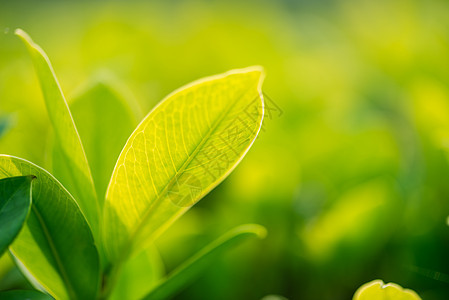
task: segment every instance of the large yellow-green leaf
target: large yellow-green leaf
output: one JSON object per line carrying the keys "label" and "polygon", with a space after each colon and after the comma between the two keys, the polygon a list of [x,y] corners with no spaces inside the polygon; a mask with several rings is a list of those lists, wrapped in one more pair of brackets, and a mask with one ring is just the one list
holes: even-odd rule
{"label": "large yellow-green leaf", "polygon": [[384,284],[384,282],[380,280],[375,280],[361,286],[356,292],[354,296],[353,300],[422,300],[414,291],[408,289],[404,289],[400,286],[396,284],[392,283]]}
{"label": "large yellow-green leaf", "polygon": [[40,83],[50,120],[53,126],[57,144],[60,149],[62,158],[54,165],[53,173],[71,193],[75,197],[93,230],[96,237],[99,233],[99,208],[89,167],[80,138],[66,101],[58,82],[49,60],[44,51],[36,44],[32,40],[24,31],[17,29],[16,33],[22,40],[26,46],[29,52],[36,70]]}
{"label": "large yellow-green leaf", "polygon": [[43,169],[25,160],[0,154],[0,179],[7,177],[33,175],[37,178],[32,182],[32,207],[25,226],[10,247],[11,252],[34,278],[53,296],[58,299],[94,299],[98,291],[99,283],[99,258],[90,229],[79,208],[73,198],[55,178]]}
{"label": "large yellow-green leaf", "polygon": [[263,116],[263,101],[261,91],[263,72],[259,67],[250,67],[203,79],[190,84],[170,94],[146,116],[130,137],[120,155],[111,178],[106,197],[104,220],[104,241],[106,252],[112,263],[123,260],[129,255],[143,248],[146,242],[151,241],[194,204],[223,180],[237,165],[253,143],[260,129]]}
{"label": "large yellow-green leaf", "polygon": [[0,235],[0,256],[5,251],[19,233],[20,230],[25,221],[31,206],[31,182],[34,176],[20,176],[14,177],[0,179],[0,226],[2,229]]}
{"label": "large yellow-green leaf", "polygon": [[108,85],[100,81],[98,81],[92,84],[76,97],[70,105],[71,110],[79,132],[90,165],[98,199],[102,203],[110,177],[120,153],[128,138],[137,124],[137,120],[127,102],[113,89]]}

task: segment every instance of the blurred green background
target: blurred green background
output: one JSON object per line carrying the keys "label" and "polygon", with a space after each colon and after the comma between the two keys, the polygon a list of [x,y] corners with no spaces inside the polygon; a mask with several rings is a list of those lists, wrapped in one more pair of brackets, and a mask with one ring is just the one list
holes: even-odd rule
{"label": "blurred green background", "polygon": [[[167,270],[172,269],[219,234],[241,223],[260,223],[268,228],[266,240],[248,242],[234,249],[210,267],[201,279],[180,294],[175,299],[259,299],[268,294],[277,294],[292,299],[349,299],[361,284],[374,279],[394,282],[415,290],[426,300],[449,299],[449,182],[449,1],[415,1],[323,1],[170,1],[162,2],[138,1],[0,1],[0,127],[10,128],[0,137],[0,153],[16,155],[47,168],[47,142],[50,126],[35,73],[25,49],[13,32],[18,26],[26,31],[46,50],[69,102],[89,81],[104,78],[134,105],[138,121],[170,91],[198,78],[252,65],[263,65],[267,74],[264,88],[269,107],[262,132],[247,156],[229,178],[179,220],[157,243]],[[6,257],[0,263],[1,288],[21,287],[22,283]]]}

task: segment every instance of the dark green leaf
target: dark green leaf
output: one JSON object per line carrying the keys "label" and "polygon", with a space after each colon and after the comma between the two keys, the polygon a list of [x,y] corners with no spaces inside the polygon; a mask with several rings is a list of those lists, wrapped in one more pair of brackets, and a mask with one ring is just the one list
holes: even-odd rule
{"label": "dark green leaf", "polygon": [[18,177],[13,177],[0,179],[0,226],[2,229],[0,236],[0,256],[4,252],[13,241],[19,233],[26,219],[30,209],[31,201],[31,183],[34,176],[20,176]]}
{"label": "dark green leaf", "polygon": [[43,169],[25,160],[0,154],[0,178],[27,175],[33,175],[37,178],[32,183],[33,195],[33,203],[25,226],[10,247],[10,251],[28,273],[53,296],[58,299],[95,299],[99,286],[99,258],[89,226],[73,198],[55,178]]}
{"label": "dark green leaf", "polygon": [[37,291],[27,290],[13,290],[11,291],[6,291],[0,292],[0,299],[5,300],[52,300],[54,299],[50,296],[46,294]]}

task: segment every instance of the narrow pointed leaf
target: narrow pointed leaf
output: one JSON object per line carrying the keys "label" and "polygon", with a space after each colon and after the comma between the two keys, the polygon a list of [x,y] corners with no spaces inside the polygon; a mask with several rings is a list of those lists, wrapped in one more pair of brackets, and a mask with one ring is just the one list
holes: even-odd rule
{"label": "narrow pointed leaf", "polygon": [[376,300],[380,299],[387,300],[422,300],[414,291],[408,289],[404,289],[400,286],[396,284],[392,283],[384,284],[384,282],[380,280],[375,280],[361,286],[357,291],[354,296],[353,300]]}
{"label": "narrow pointed leaf", "polygon": [[260,129],[263,116],[263,103],[261,89],[263,73],[260,68],[252,67],[202,79],[172,93],[153,110],[134,131],[121,153],[114,170],[107,192],[104,219],[104,244],[110,261],[122,261],[131,254],[140,250],[150,241],[156,237],[194,204],[229,175],[246,153],[254,141]]}
{"label": "narrow pointed leaf", "polygon": [[19,233],[28,215],[31,204],[31,183],[34,176],[20,176],[18,177],[13,177],[0,179],[0,226],[1,230],[0,239],[0,257],[3,253],[13,241]]}
{"label": "narrow pointed leaf", "polygon": [[0,292],[0,299],[7,300],[52,300],[54,299],[50,296],[46,294],[37,291],[27,290],[12,290],[10,291],[4,291]]}
{"label": "narrow pointed leaf", "polygon": [[16,176],[32,175],[36,177],[32,182],[33,198],[31,210],[24,227],[10,247],[10,251],[29,273],[53,296],[58,299],[94,299],[98,293],[99,281],[99,258],[89,226],[73,198],[55,178],[43,169],[25,160],[0,154],[0,178]]}
{"label": "narrow pointed leaf", "polygon": [[252,224],[240,226],[230,231],[204,248],[198,253],[182,264],[179,268],[174,271],[166,278],[161,281],[159,285],[151,291],[148,295],[143,298],[145,300],[157,300],[168,299],[176,294],[191,283],[206,269],[212,266],[215,261],[224,253],[232,247],[250,237],[255,237],[264,238],[266,234],[266,229],[260,225]]}
{"label": "narrow pointed leaf", "polygon": [[24,31],[17,29],[16,33],[25,44],[30,54],[38,76],[51,123],[52,123],[57,143],[61,150],[62,159],[54,167],[53,173],[71,193],[75,197],[93,230],[95,235],[99,233],[98,225],[99,205],[96,198],[93,181],[83,147],[70,111],[57,79],[47,56],[43,50],[36,44],[32,40]]}
{"label": "narrow pointed leaf", "polygon": [[137,124],[137,121],[128,103],[114,90],[108,85],[102,82],[96,82],[74,99],[70,106],[75,121],[84,146],[87,157],[91,167],[92,175],[94,179],[96,190],[100,203],[103,201],[108,183],[118,157],[128,138]]}

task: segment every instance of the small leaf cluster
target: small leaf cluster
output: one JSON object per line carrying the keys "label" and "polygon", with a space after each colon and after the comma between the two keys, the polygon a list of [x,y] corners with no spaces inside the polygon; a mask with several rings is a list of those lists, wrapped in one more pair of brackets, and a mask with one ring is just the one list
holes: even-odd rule
{"label": "small leaf cluster", "polygon": [[135,117],[128,103],[119,97],[106,84],[94,84],[69,107],[46,53],[21,29],[15,31],[27,48],[37,73],[53,132],[50,150],[51,172],[24,159],[8,155],[0,155],[0,249],[2,253],[8,249],[18,266],[38,291],[8,291],[1,294],[1,299],[167,299],[187,285],[205,268],[227,249],[251,236],[263,237],[266,231],[262,226],[253,224],[240,226],[213,242],[169,274],[163,276],[154,272],[154,240],[178,218],[228,176],[251,147],[260,130],[263,117],[263,97],[261,91],[263,72],[259,66],[229,72],[196,81],[170,94],[162,101],[135,127]]}

